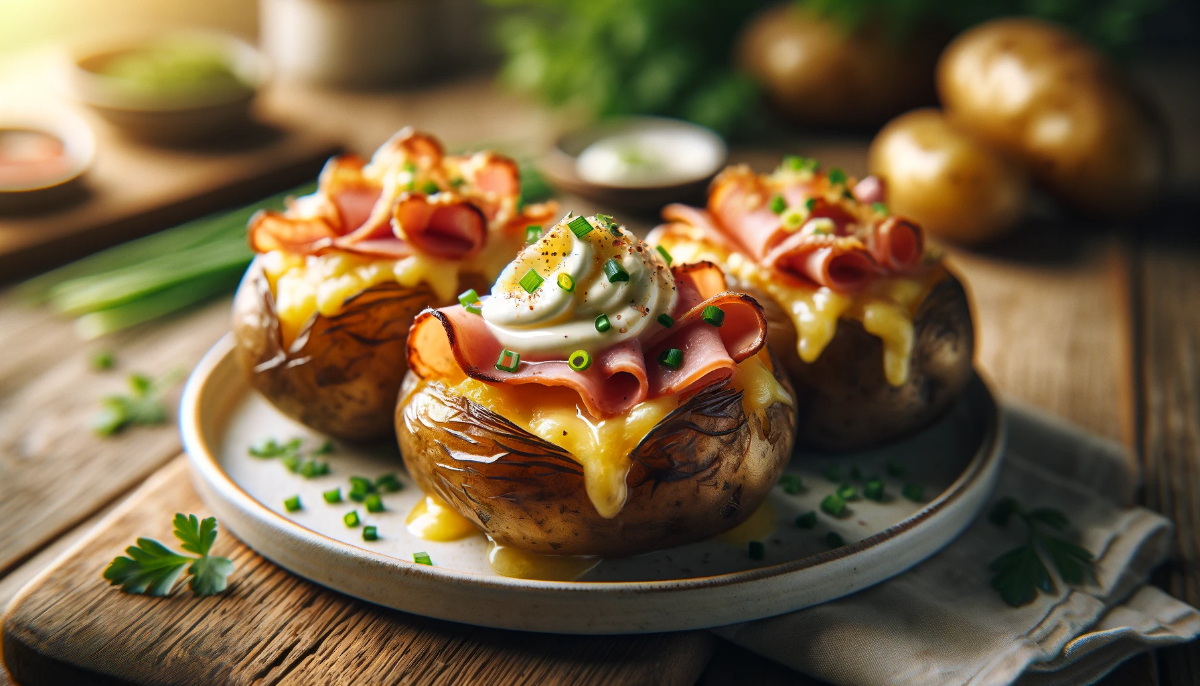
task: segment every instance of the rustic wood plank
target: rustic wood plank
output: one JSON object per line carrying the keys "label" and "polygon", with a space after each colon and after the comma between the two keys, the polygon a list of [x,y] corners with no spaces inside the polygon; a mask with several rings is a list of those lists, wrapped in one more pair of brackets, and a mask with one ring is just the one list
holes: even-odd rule
{"label": "rustic wood plank", "polygon": [[[1144,503],[1175,521],[1175,554],[1167,569],[1167,590],[1192,605],[1200,605],[1200,246],[1156,244],[1144,248],[1140,265],[1142,417],[1142,456]],[[1200,645],[1194,644],[1160,652],[1160,665],[1165,681],[1173,686],[1194,683],[1200,673]]]}
{"label": "rustic wood plank", "polygon": [[77,683],[102,682],[106,676],[145,684],[278,683],[559,684],[692,684],[700,674],[716,639],[706,632],[614,637],[558,636],[492,630],[423,618],[370,605],[307,582],[268,562],[228,535],[220,535],[214,552],[231,558],[238,565],[226,593],[199,600],[183,589],[164,599],[123,594],[100,579],[104,565],[140,535],[171,541],[170,518],[175,511],[207,514],[189,484],[183,457],[165,466],[41,578],[14,600],[4,619],[4,661],[18,683],[50,683],[50,679],[68,677]]}
{"label": "rustic wood plank", "polygon": [[[0,361],[0,435],[0,521],[5,522],[0,541],[0,575],[134,486],[181,450],[173,418],[159,427],[137,427],[105,440],[96,436],[89,425],[103,395],[125,391],[128,373],[137,371],[160,376],[176,368],[187,372],[228,328],[228,300],[222,299],[199,309],[112,337],[103,343],[116,352],[118,368],[108,373],[91,372],[88,361],[94,346],[82,345],[61,321],[45,319],[35,311],[26,330],[13,327],[4,336],[20,344],[10,349],[18,360]],[[12,304],[0,309],[0,321],[8,317],[20,319]],[[165,400],[172,409],[178,401],[178,386]]]}

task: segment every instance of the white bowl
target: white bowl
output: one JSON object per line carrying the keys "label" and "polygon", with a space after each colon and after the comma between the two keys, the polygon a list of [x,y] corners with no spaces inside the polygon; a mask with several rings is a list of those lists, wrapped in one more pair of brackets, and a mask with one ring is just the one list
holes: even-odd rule
{"label": "white bowl", "polygon": [[64,172],[56,176],[16,185],[0,185],[0,210],[23,209],[30,206],[46,204],[62,197],[76,189],[83,175],[92,164],[95,152],[95,142],[92,130],[80,117],[66,112],[48,113],[18,113],[0,114],[0,130],[25,130],[41,132],[51,135],[62,141],[69,165]]}

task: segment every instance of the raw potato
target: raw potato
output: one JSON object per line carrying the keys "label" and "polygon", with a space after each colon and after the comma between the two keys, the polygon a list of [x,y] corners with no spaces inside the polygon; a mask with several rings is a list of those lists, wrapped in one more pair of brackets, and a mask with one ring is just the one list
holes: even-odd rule
{"label": "raw potato", "polygon": [[951,119],[961,128],[1024,162],[1039,181],[1081,211],[1099,216],[1130,215],[1148,206],[1164,180],[1164,153],[1162,141],[1149,115],[1127,88],[1113,66],[1103,56],[1064,29],[1028,17],[995,20],[963,33],[946,49],[938,65],[937,78],[940,98]]}
{"label": "raw potato", "polygon": [[[396,430],[406,467],[422,490],[439,496],[501,544],[544,554],[626,556],[705,539],[734,527],[755,512],[791,458],[795,417],[793,408],[778,402],[747,417],[739,393],[722,384],[698,392],[656,426],[633,452],[626,506],[613,520],[600,517],[585,492],[581,466],[566,451],[527,432],[497,414],[465,398],[447,393],[444,385],[436,381],[420,382],[411,373],[405,387],[406,399],[395,411]],[[781,383],[794,396],[789,381],[775,369]]]}
{"label": "raw potato", "polygon": [[874,126],[907,109],[932,102],[934,98],[932,73],[941,41],[927,36],[916,37],[904,46],[895,46],[883,30],[864,29],[849,35],[834,22],[797,7],[795,3],[786,3],[769,9],[750,21],[741,36],[736,52],[738,66],[762,85],[776,108],[795,122],[841,126]]}
{"label": "raw potato", "polygon": [[974,333],[967,295],[959,279],[951,275],[934,287],[921,305],[914,320],[914,346],[907,383],[898,387],[891,386],[884,377],[882,341],[865,331],[859,322],[840,318],[836,334],[815,362],[803,363],[797,354],[795,328],[780,308],[769,296],[758,297],[768,320],[768,339],[799,392],[797,399],[797,446],[828,452],[849,452],[879,445],[909,435],[933,422],[961,395],[973,375]]}
{"label": "raw potato", "polygon": [[407,366],[406,336],[416,314],[437,301],[427,285],[411,289],[392,283],[374,286],[346,300],[342,311],[333,317],[314,316],[288,351],[283,349],[279,322],[269,284],[257,258],[247,271],[234,299],[233,326],[239,357],[254,387],[284,414],[323,433],[356,441],[380,439],[392,435],[395,404]]}
{"label": "raw potato", "polygon": [[870,148],[869,163],[871,173],[885,179],[887,204],[894,213],[913,219],[934,235],[960,243],[975,244],[997,237],[1015,225],[1024,213],[1028,196],[1028,182],[1019,167],[950,124],[940,111],[932,109],[921,109],[902,115],[888,124],[875,138]]}

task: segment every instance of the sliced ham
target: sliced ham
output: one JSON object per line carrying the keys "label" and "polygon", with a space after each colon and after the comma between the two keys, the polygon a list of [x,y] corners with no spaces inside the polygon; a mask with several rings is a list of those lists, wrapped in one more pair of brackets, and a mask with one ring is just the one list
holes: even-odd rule
{"label": "sliced ham", "polygon": [[923,233],[919,226],[908,220],[893,216],[886,219],[876,227],[874,245],[875,261],[893,271],[900,272],[911,270],[920,264],[924,250]]}
{"label": "sliced ham", "polygon": [[329,221],[323,218],[299,219],[288,217],[281,213],[268,210],[260,210],[253,215],[248,223],[248,241],[252,250],[260,253],[275,250],[304,253],[314,251],[320,246],[326,246],[339,235]]}
{"label": "sliced ham", "polygon": [[[484,246],[487,236],[487,221],[482,211],[475,205],[465,200],[439,194],[438,201],[432,202],[424,194],[409,194],[402,196],[395,206],[391,223],[396,237],[409,243],[419,251],[439,258],[456,260],[466,258],[475,254]],[[441,197],[447,197],[447,201],[441,201]]]}
{"label": "sliced ham", "polygon": [[[599,419],[621,414],[647,399],[673,394],[690,394],[732,376],[736,363],[756,353],[765,342],[766,322],[760,306],[749,296],[725,291],[725,280],[719,269],[708,262],[674,268],[679,295],[674,314],[675,325],[648,340],[645,348],[634,338],[599,353],[585,372],[572,371],[564,359],[522,359],[520,366],[513,374],[496,370],[494,366],[503,349],[481,316],[468,313],[460,306],[423,311],[414,322],[408,344],[410,369],[423,378],[455,378],[462,374],[492,384],[537,384],[575,389],[588,412]],[[666,348],[679,348],[685,353],[682,366],[672,371],[656,361],[659,353]],[[703,309],[715,304],[726,312],[723,327],[713,327],[702,320]]]}

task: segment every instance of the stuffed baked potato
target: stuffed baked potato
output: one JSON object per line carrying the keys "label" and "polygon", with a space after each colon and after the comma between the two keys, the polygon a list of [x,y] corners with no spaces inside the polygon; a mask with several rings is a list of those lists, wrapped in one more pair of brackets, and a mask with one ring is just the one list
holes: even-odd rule
{"label": "stuffed baked potato", "polygon": [[677,263],[711,259],[729,272],[735,288],[752,294],[764,305],[772,348],[797,389],[798,443],[806,448],[832,452],[854,451],[890,441],[921,429],[942,414],[962,392],[972,375],[974,340],[969,303],[963,286],[925,246],[920,226],[891,214],[883,201],[883,184],[872,178],[857,182],[839,171],[819,172],[815,161],[789,157],[776,173],[762,177],[741,166],[728,169],[713,182],[707,211],[676,205],[663,210],[668,223],[655,229],[647,240],[667,251]]}
{"label": "stuffed baked potato", "polygon": [[476,315],[460,306],[427,311],[418,316],[409,339],[410,372],[394,417],[400,448],[409,473],[423,490],[439,497],[501,545],[542,554],[625,556],[711,537],[741,523],[759,506],[791,457],[795,416],[791,384],[768,356],[763,311],[751,297],[727,291],[720,269],[706,263],[669,269],[658,254],[602,216],[561,222],[539,243],[526,249],[504,272]]}
{"label": "stuffed baked potato", "polygon": [[258,253],[235,295],[233,326],[239,355],[253,385],[283,413],[322,432],[350,440],[372,440],[390,436],[396,398],[406,370],[406,338],[414,316],[426,307],[450,302],[461,289],[483,288],[523,243],[527,224],[544,222],[550,207],[536,206],[518,212],[519,185],[515,162],[491,153],[446,157],[436,139],[405,129],[383,145],[369,163],[353,155],[332,158],[321,173],[317,192],[294,201],[285,213],[260,212],[249,222],[250,246]]}

